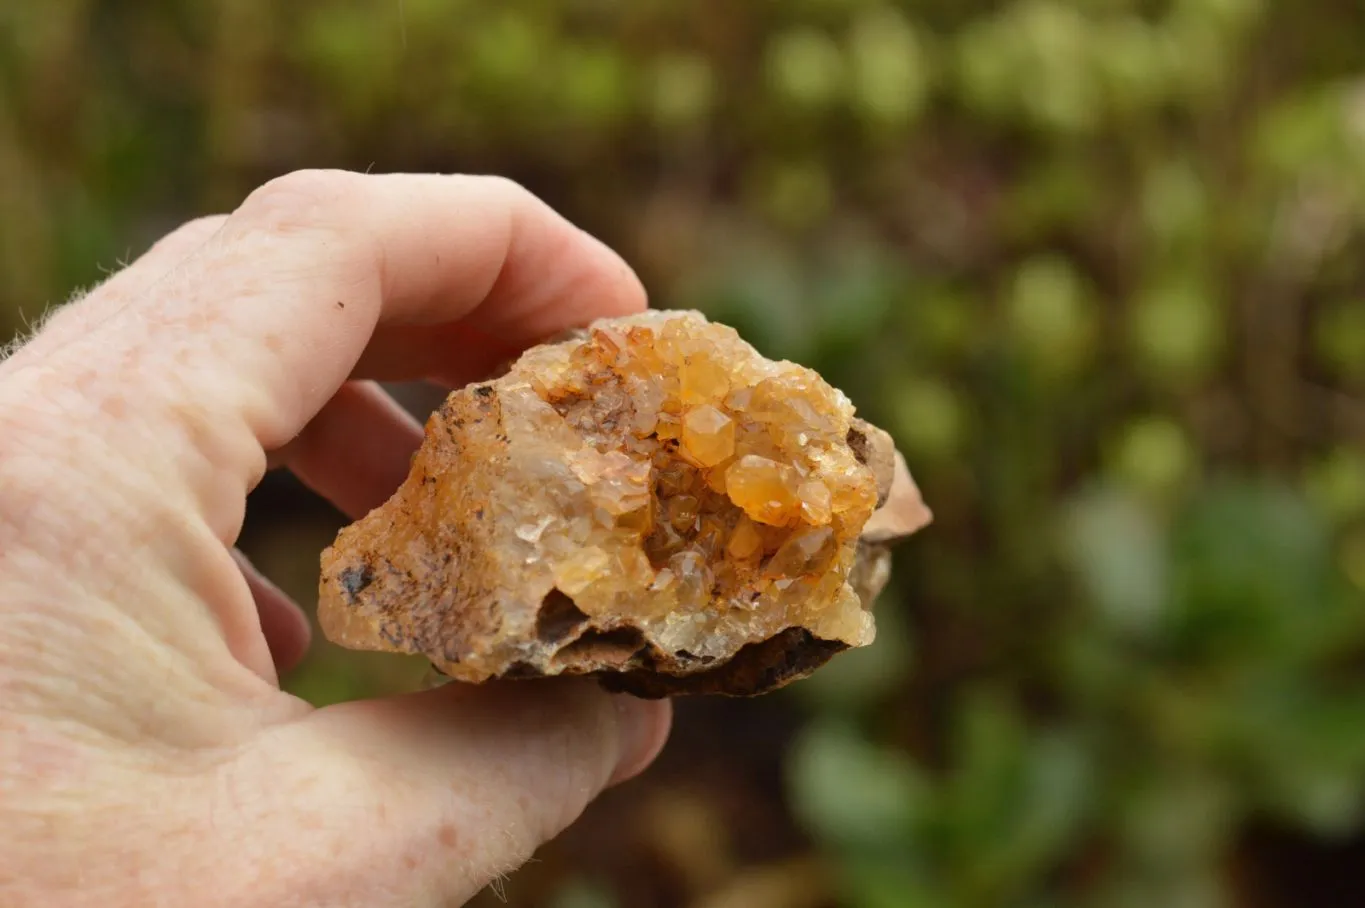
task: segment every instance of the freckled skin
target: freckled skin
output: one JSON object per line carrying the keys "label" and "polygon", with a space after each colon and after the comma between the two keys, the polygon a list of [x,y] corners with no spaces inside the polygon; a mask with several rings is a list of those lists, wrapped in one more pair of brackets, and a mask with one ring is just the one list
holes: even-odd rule
{"label": "freckled skin", "polygon": [[448,849],[455,849],[459,841],[457,833],[453,826],[446,824],[441,827],[438,833],[438,840],[442,846]]}
{"label": "freckled skin", "polygon": [[110,417],[116,419],[122,418],[128,414],[129,409],[127,400],[121,396],[116,394],[108,397],[102,402],[101,407],[104,413]]}
{"label": "freckled skin", "polygon": [[0,361],[0,904],[7,908],[175,905],[233,908],[264,905],[384,908],[458,905],[516,865],[575,818],[595,793],[641,772],[664,743],[668,707],[612,697],[590,684],[496,685],[474,692],[444,689],[315,709],[279,690],[278,675],[303,657],[309,626],[298,607],[233,549],[248,495],[269,462],[291,469],[354,518],[390,495],[420,437],[420,428],[368,378],[425,379],[425,363],[478,356],[478,344],[450,344],[457,324],[515,347],[583,321],[643,308],[644,293],[617,257],[512,183],[490,178],[302,172],[266,185],[229,216],[196,220],[159,242],[139,260],[49,319],[41,332]]}

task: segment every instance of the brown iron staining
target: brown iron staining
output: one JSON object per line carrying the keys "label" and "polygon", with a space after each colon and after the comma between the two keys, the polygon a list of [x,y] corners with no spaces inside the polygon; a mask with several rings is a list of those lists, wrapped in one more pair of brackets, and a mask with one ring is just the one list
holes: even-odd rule
{"label": "brown iron staining", "polygon": [[872,601],[888,577],[887,544],[927,524],[929,515],[887,434],[855,418],[849,401],[807,368],[763,359],[731,329],[692,313],[656,312],[603,322],[565,341],[534,347],[496,380],[454,392],[430,420],[410,476],[389,502],[343,531],[322,559],[320,618],[325,635],[342,646],[423,654],[442,673],[461,681],[568,674],[598,676],[611,688],[651,697],[687,693],[757,694],[805,676],[840,650],[873,641]]}

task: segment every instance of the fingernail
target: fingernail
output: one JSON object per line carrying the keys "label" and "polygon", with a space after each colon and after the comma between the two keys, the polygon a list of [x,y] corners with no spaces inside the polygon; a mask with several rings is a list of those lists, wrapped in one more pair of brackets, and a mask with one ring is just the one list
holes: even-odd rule
{"label": "fingernail", "polygon": [[636,776],[652,763],[664,746],[671,721],[671,703],[666,700],[643,700],[627,695],[613,695],[620,745],[620,758],[609,783],[614,785]]}

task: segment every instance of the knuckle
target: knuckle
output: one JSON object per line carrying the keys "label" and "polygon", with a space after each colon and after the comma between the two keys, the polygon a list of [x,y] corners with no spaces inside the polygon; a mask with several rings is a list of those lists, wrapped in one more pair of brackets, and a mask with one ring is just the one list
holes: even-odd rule
{"label": "knuckle", "polygon": [[339,226],[332,215],[340,198],[354,191],[359,175],[343,171],[327,170],[299,170],[274,178],[252,192],[233,214],[231,220],[244,230],[283,233]]}
{"label": "knuckle", "polygon": [[131,267],[136,268],[141,264],[147,263],[153,267],[160,266],[165,269],[177,264],[176,260],[188,257],[210,240],[222,227],[227,219],[226,215],[212,215],[194,219],[181,225],[153,243],[141,259]]}
{"label": "knuckle", "polygon": [[537,196],[523,185],[512,178],[500,175],[487,175],[471,178],[482,184],[488,193],[506,205],[512,208],[520,208],[532,206],[540,206],[544,204]]}
{"label": "knuckle", "polygon": [[227,219],[226,215],[210,215],[193,219],[183,224],[151,246],[153,251],[178,246],[196,246],[205,242],[219,230]]}

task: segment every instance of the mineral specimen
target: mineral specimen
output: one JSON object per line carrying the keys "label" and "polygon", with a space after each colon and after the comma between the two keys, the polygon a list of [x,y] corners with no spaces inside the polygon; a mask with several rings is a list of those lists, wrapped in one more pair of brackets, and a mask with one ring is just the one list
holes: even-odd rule
{"label": "mineral specimen", "polygon": [[646,696],[709,692],[739,695],[762,693],[810,672],[839,650],[872,642],[875,627],[869,605],[888,577],[887,543],[928,523],[929,515],[887,434],[854,417],[849,400],[806,367],[763,359],[731,329],[689,312],[653,312],[595,324],[572,338],[530,349],[500,378],[453,392],[431,419],[407,480],[387,503],[344,530],[322,557],[319,618],[326,636],[345,647],[423,654],[444,675],[465,681],[566,674],[594,674],[608,686]]}

